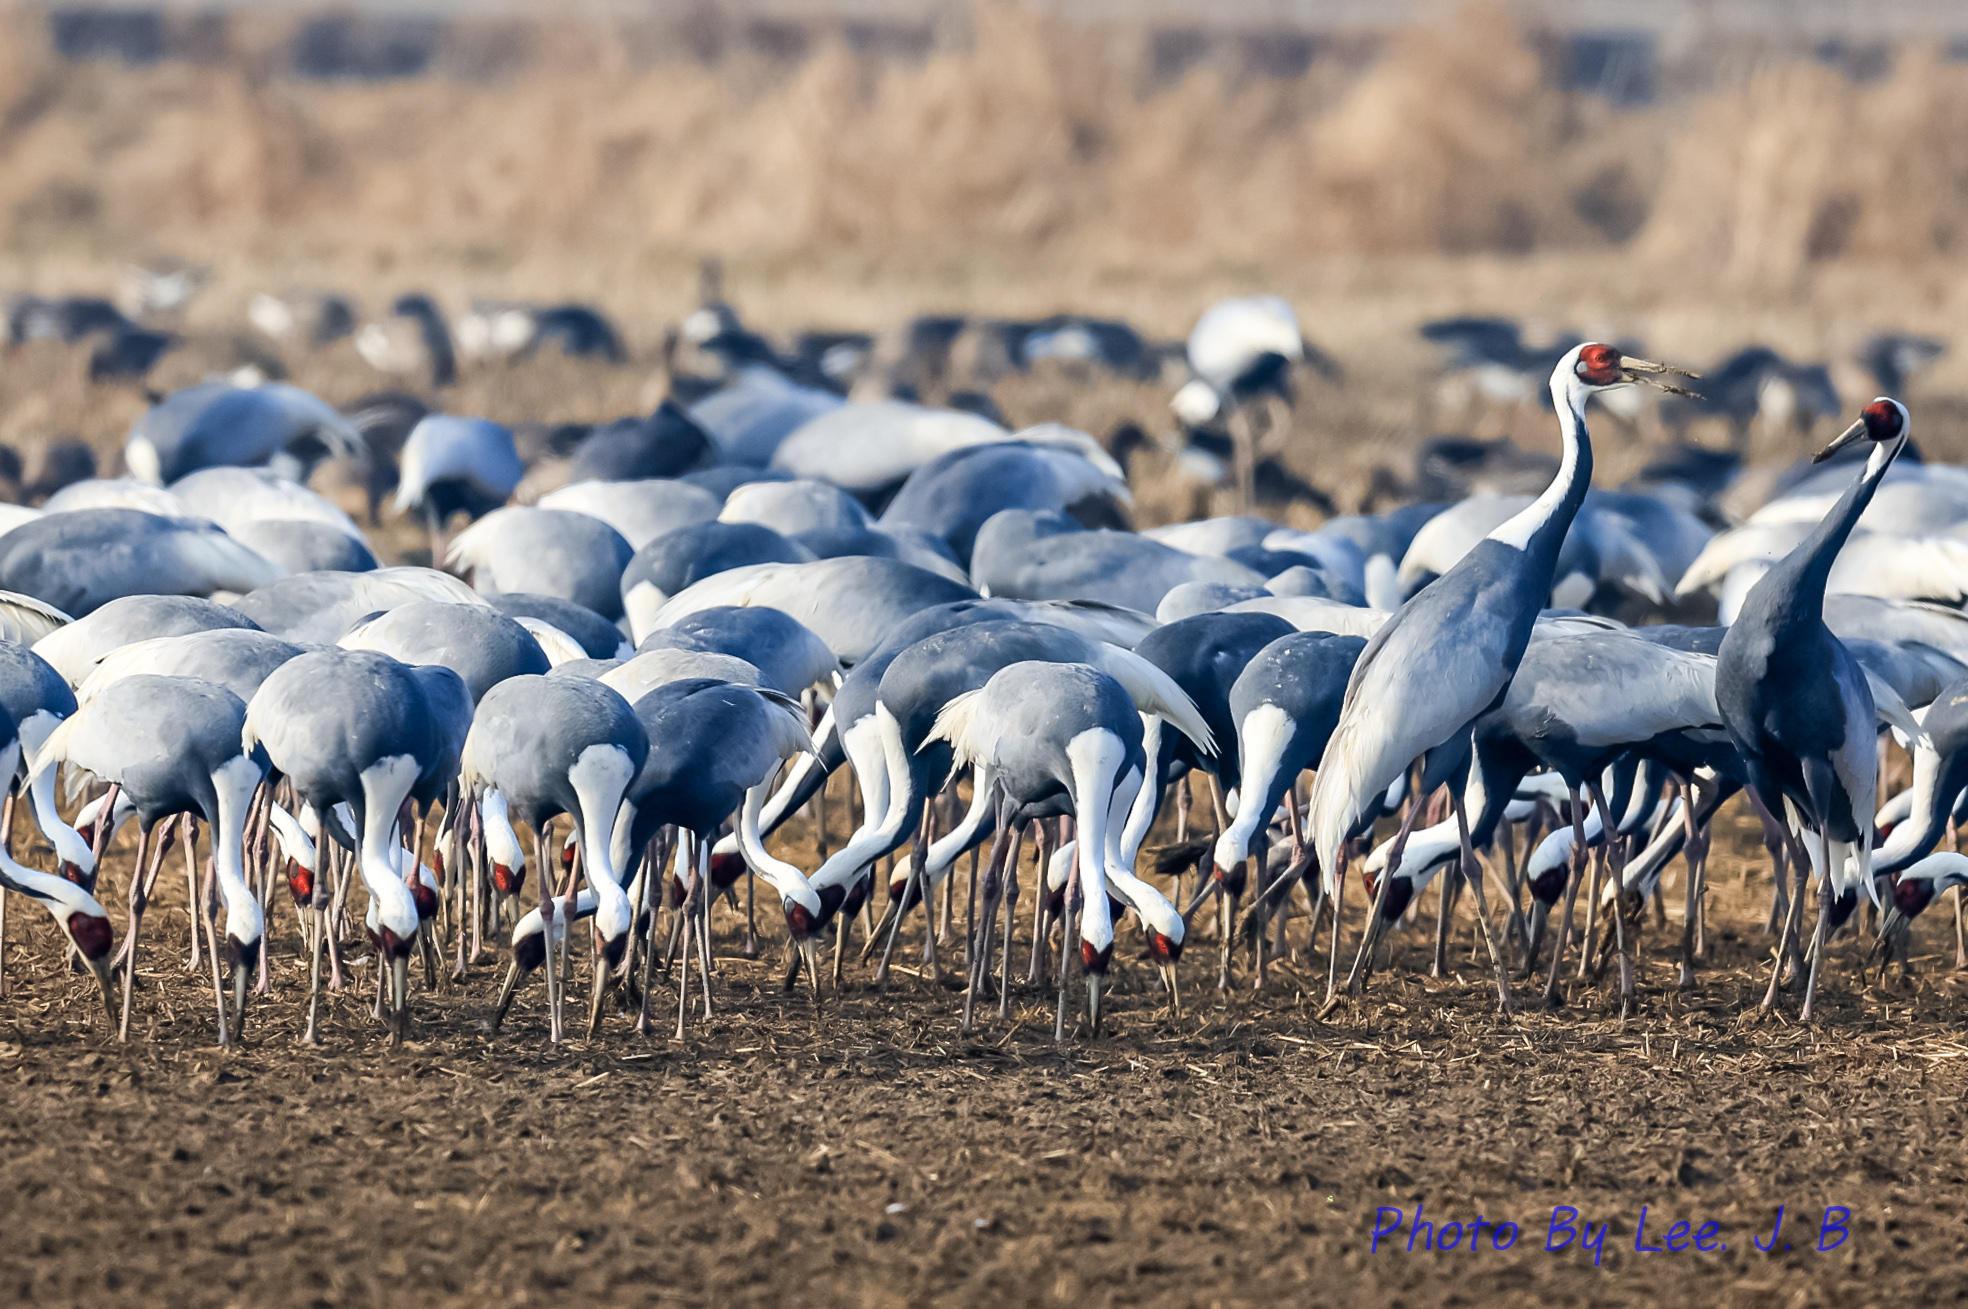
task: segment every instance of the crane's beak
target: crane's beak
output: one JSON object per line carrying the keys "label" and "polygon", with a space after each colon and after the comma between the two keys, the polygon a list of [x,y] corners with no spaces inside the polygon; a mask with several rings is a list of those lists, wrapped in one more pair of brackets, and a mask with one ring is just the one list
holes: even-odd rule
{"label": "crane's beak", "polygon": [[808,977],[811,991],[816,1008],[820,1003],[819,966],[817,944],[813,936],[805,936],[798,941],[798,949]]}
{"label": "crane's beak", "polygon": [[1187,907],[1181,912],[1186,926],[1197,910],[1204,902],[1223,888],[1221,880],[1215,876],[1204,878]]}
{"label": "crane's beak", "polygon": [[1908,921],[1895,904],[1889,904],[1882,910],[1876,936],[1879,941],[1884,941],[1903,928]]}
{"label": "crane's beak", "polygon": [[902,906],[904,902],[902,897],[891,897],[888,902],[883,916],[872,930],[867,934],[860,958],[865,964],[870,958],[885,942],[895,920],[902,911]]}
{"label": "crane's beak", "polygon": [[605,952],[598,943],[594,952],[593,979],[590,1002],[589,1023],[587,1033],[589,1039],[593,1039],[598,1033],[601,1021],[603,1005],[608,992],[612,989],[613,971]]}
{"label": "crane's beak", "polygon": [[1814,457],[1813,463],[1822,463],[1842,449],[1865,437],[1867,430],[1864,420],[1860,419],[1852,424]]}
{"label": "crane's beak", "polygon": [[1549,908],[1540,900],[1533,898],[1530,914],[1529,931],[1525,952],[1526,978],[1534,966],[1542,945]]}
{"label": "crane's beak", "polygon": [[1179,1015],[1180,1011],[1180,1000],[1176,964],[1164,962],[1157,965],[1162,981],[1168,992],[1171,1016]]}
{"label": "crane's beak", "polygon": [[244,1017],[251,978],[252,968],[241,958],[236,957],[232,971],[232,1038],[236,1043],[243,1037]]}
{"label": "crane's beak", "polygon": [[407,1035],[408,1020],[407,1001],[409,960],[407,954],[393,956],[390,960],[390,985],[393,1016],[392,1048],[400,1048]]}
{"label": "crane's beak", "polygon": [[1698,379],[1700,375],[1692,371],[1654,361],[1622,355],[1620,367],[1622,380],[1628,383],[1644,384],[1669,393],[1694,397],[1697,393],[1661,379],[1665,375],[1670,375]]}
{"label": "crane's beak", "polygon": [[1088,972],[1085,979],[1088,1001],[1088,1011],[1092,1034],[1097,1037],[1101,1030],[1102,1020],[1103,976],[1095,972]]}
{"label": "crane's beak", "polygon": [[[107,1018],[112,1028],[119,1026],[119,1015],[112,996],[111,969],[107,956],[101,959],[90,959],[85,956],[84,962],[96,979],[103,1001]],[[134,958],[125,966],[134,967]]]}
{"label": "crane's beak", "polygon": [[496,1033],[500,1028],[507,1014],[523,974],[518,962],[510,962],[506,975],[501,984],[492,1017],[489,1024],[489,1030]]}

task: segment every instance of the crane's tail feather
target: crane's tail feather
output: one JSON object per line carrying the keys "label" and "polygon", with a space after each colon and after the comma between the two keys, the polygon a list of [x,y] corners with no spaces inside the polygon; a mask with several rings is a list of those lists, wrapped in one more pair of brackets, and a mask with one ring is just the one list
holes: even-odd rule
{"label": "crane's tail feather", "polygon": [[1108,642],[1099,642],[1093,646],[1100,670],[1121,684],[1140,710],[1160,715],[1179,730],[1208,755],[1216,756],[1218,749],[1214,736],[1191,697],[1162,669],[1133,651]]}

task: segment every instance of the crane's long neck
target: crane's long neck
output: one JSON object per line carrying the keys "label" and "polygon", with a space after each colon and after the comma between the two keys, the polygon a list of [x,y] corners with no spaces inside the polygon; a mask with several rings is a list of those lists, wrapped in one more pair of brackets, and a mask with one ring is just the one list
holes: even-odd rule
{"label": "crane's long neck", "polygon": [[257,940],[263,929],[263,914],[246,880],[244,868],[244,835],[254,794],[264,775],[250,757],[242,754],[221,765],[210,776],[216,793],[217,811],[214,822],[214,868],[227,911],[227,934],[242,943]]}
{"label": "crane's long neck", "polygon": [[1904,442],[1904,437],[1875,445],[1861,476],[1850,486],[1812,533],[1756,583],[1744,607],[1764,607],[1781,621],[1820,621],[1829,573],[1837,557]]}
{"label": "crane's long neck", "polygon": [[1534,502],[1489,533],[1489,538],[1525,551],[1548,593],[1551,576],[1555,571],[1559,550],[1591,484],[1593,455],[1583,410],[1590,392],[1569,377],[1553,384],[1552,391],[1563,440],[1563,455],[1560,466],[1551,483]]}

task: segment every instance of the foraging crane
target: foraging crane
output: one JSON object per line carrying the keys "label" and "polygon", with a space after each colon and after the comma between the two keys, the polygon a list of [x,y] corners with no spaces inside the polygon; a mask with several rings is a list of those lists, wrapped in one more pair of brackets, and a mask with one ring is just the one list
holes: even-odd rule
{"label": "foraging crane", "polygon": [[365,449],[359,431],[349,419],[317,396],[294,386],[278,383],[242,387],[223,381],[198,384],[164,397],[138,418],[129,432],[124,452],[125,464],[139,480],[155,485],[168,485],[202,469],[226,466],[254,466],[276,461],[298,481],[304,481],[314,462],[325,456],[361,458]]}
{"label": "foraging crane", "polygon": [[422,508],[431,537],[433,563],[445,558],[443,530],[450,517],[461,510],[474,520],[505,504],[525,472],[510,429],[489,419],[434,413],[423,417],[411,431],[401,453],[399,481],[393,502],[395,513]]}
{"label": "foraging crane", "polygon": [[[410,667],[374,652],[325,649],[302,654],[270,674],[248,705],[241,738],[248,749],[262,744],[272,766],[287,777],[297,795],[325,818],[336,804],[347,803],[359,830],[357,871],[369,893],[380,966],[387,969],[392,1044],[401,1045],[408,1026],[408,957],[417,939],[420,920],[413,895],[403,879],[395,852],[399,814],[415,789],[447,763],[448,735],[446,707],[468,697],[456,673],[438,666]],[[316,932],[312,951],[310,1011],[305,1041],[316,1041],[322,932]],[[322,883],[316,881],[316,909]]]}
{"label": "foraging crane", "polygon": [[[551,821],[562,813],[572,816],[584,875],[597,898],[594,1012],[597,1016],[609,970],[620,961],[635,919],[611,853],[618,810],[628,788],[648,758],[649,738],[631,706],[613,689],[589,679],[534,675],[512,677],[491,688],[480,701],[460,758],[462,793],[474,799],[493,789],[503,797],[513,818],[534,834],[541,866],[539,918],[550,925],[556,911],[546,833]],[[567,936],[561,931],[561,970],[547,951],[551,1041],[562,1039],[561,1005]],[[571,885],[565,906],[571,916],[575,897]]]}
{"label": "foraging crane", "polygon": [[[691,868],[708,858],[710,838],[732,813],[739,812],[738,835],[746,864],[781,892],[791,939],[811,967],[811,930],[822,914],[821,901],[798,869],[766,854],[758,836],[758,814],[766,788],[782,762],[812,748],[798,703],[773,691],[732,685],[705,677],[670,683],[638,699],[633,709],[651,745],[645,761],[627,789],[621,818],[615,823],[610,862],[618,877],[626,877],[660,827],[673,824],[698,844],[700,857],[683,852],[679,862]],[[546,935],[537,909],[522,917],[513,934],[514,955],[491,1022],[496,1030],[522,977],[545,961]],[[708,903],[709,894],[693,881],[680,913],[694,910]],[[593,887],[576,899],[575,917],[601,903]],[[599,1022],[600,990],[589,1015],[591,1033]],[[656,883],[652,868],[644,885]],[[689,990],[681,986],[680,1008]]]}
{"label": "foraging crane", "polygon": [[[232,969],[231,1030],[222,998],[218,1009],[221,1046],[237,1040],[242,1031],[249,979],[258,966],[264,931],[263,911],[245,879],[244,838],[249,808],[268,768],[265,751],[241,742],[247,707],[235,694],[219,685],[194,678],[135,675],[104,688],[54,729],[29,763],[30,781],[62,764],[113,784],[134,808],[140,824],[137,857],[129,892],[130,919],[125,953],[121,1036],[127,1040],[141,922],[160,859],[145,859],[157,823],[187,812],[207,822],[213,834],[213,865],[226,912],[225,936]],[[198,904],[198,888],[192,887],[193,932],[203,918],[209,935],[214,928]],[[213,989],[219,990],[217,942],[210,939]]]}
{"label": "foraging crane", "polygon": [[352,631],[338,643],[344,648],[379,651],[408,664],[439,664],[459,674],[475,703],[500,682],[515,676],[546,674],[551,664],[535,637],[523,625],[491,608],[422,600],[396,607]]}
{"label": "foraging crane", "polygon": [[[1037,661],[1091,665],[1123,686],[1140,712],[1165,716],[1206,753],[1214,748],[1215,738],[1187,695],[1160,669],[1137,654],[1048,624],[1001,620],[963,625],[931,636],[899,654],[882,675],[872,716],[855,723],[843,736],[843,744],[854,765],[864,802],[865,823],[812,876],[815,887],[845,893],[858,884],[872,861],[901,847],[921,820],[924,804],[951,768],[948,754],[932,746],[935,719],[959,694],[979,689],[1007,665]],[[959,830],[968,841],[987,835],[983,820],[991,813],[989,773],[973,778],[973,803]]]}
{"label": "foraging crane", "polygon": [[[1000,669],[980,688],[954,697],[938,713],[929,739],[950,743],[955,767],[969,766],[988,776],[1015,807],[1028,810],[1062,797],[1076,821],[1080,956],[1085,974],[1089,1021],[1095,1036],[1102,1025],[1102,983],[1113,953],[1113,926],[1106,873],[1107,831],[1115,788],[1130,763],[1141,764],[1141,723],[1134,702],[1119,681],[1086,664],[1018,661]],[[1065,967],[1061,969],[1062,992],[1055,1037],[1063,1035]]]}
{"label": "foraging crane", "polygon": [[247,592],[277,579],[279,569],[211,524],[118,508],[101,508],[47,515],[21,525],[0,538],[0,587],[25,593],[79,619],[117,598],[139,595],[208,596],[217,591]]}
{"label": "foraging crane", "polygon": [[729,604],[777,608],[791,615],[824,641],[843,664],[852,664],[874,650],[894,627],[923,608],[981,598],[970,587],[896,559],[852,555],[806,563],[754,565],[703,578],[668,599],[647,625],[631,614],[638,641],[657,628],[670,626],[701,610]]}
{"label": "foraging crane", "polygon": [[[1237,725],[1237,752],[1241,779],[1238,812],[1214,845],[1214,883],[1228,884],[1250,851],[1252,840],[1292,793],[1298,775],[1318,762],[1337,723],[1347,683],[1366,643],[1361,637],[1295,632],[1272,641],[1249,660],[1230,690],[1229,705]],[[1264,914],[1275,908],[1303,870],[1299,858],[1262,890]],[[1294,834],[1299,829],[1296,812],[1289,816]]]}
{"label": "foraging crane", "polygon": [[[1341,717],[1319,765],[1310,802],[1310,831],[1329,894],[1337,894],[1344,869],[1342,850],[1388,790],[1422,754],[1459,738],[1507,687],[1529,641],[1536,616],[1551,587],[1559,550],[1590,485],[1592,453],[1584,410],[1592,394],[1671,370],[1660,364],[1624,357],[1609,345],[1587,342],[1563,356],[1549,380],[1564,440],[1563,462],[1551,483],[1537,501],[1493,530],[1446,573],[1402,606],[1368,644],[1352,674]],[[1479,917],[1495,968],[1500,1005],[1509,1008],[1509,982],[1485,917]],[[1460,793],[1451,789],[1459,821],[1466,830]],[[1479,880],[1475,885],[1480,916],[1487,901]]]}
{"label": "foraging crane", "polygon": [[[27,868],[15,862],[4,847],[0,845],[0,890],[26,896],[44,907],[95,980],[110,1024],[118,1021],[111,991],[113,931],[105,909],[88,890],[67,878]],[[12,777],[22,765],[22,742],[4,698],[0,698],[0,776]]]}
{"label": "foraging crane", "polygon": [[447,567],[472,576],[482,594],[512,591],[556,596],[580,604],[611,621],[622,616],[621,576],[636,552],[608,523],[583,513],[526,506],[508,506],[493,511],[459,534],[449,545],[443,561]]}
{"label": "foraging crane", "polygon": [[[1809,538],[1769,570],[1752,588],[1737,619],[1722,640],[1718,657],[1717,699],[1730,734],[1747,765],[1751,786],[1770,812],[1787,814],[1794,832],[1806,827],[1817,836],[1820,910],[1800,1018],[1809,1022],[1835,899],[1856,888],[1877,899],[1871,866],[1877,761],[1875,705],[1862,669],[1824,623],[1823,608],[1826,582],[1837,554],[1909,435],[1910,414],[1898,401],[1881,397],[1865,407],[1860,417],[1817,456],[1820,462],[1861,439],[1874,443],[1863,470]],[[1788,947],[1802,925],[1803,869],[1784,925],[1763,1009],[1774,1007]]]}

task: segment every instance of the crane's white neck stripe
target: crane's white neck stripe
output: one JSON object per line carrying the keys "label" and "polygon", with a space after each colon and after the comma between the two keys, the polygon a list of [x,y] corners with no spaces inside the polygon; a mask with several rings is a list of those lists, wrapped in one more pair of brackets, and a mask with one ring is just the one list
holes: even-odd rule
{"label": "crane's white neck stripe", "polygon": [[1587,434],[1583,411],[1587,394],[1574,377],[1567,375],[1561,385],[1553,385],[1553,396],[1560,418],[1564,449],[1560,468],[1551,482],[1533,503],[1492,530],[1486,538],[1525,551],[1536,533],[1560,511],[1577,471],[1581,445]]}

